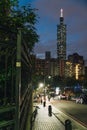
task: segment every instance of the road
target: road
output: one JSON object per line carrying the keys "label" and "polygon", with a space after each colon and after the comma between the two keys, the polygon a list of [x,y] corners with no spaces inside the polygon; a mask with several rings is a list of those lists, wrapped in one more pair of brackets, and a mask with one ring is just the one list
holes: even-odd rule
{"label": "road", "polygon": [[76,104],[75,101],[60,100],[59,100],[53,99],[55,100],[51,100],[51,103],[57,108],[62,111],[66,114],[70,116],[76,120],[81,122],[85,125],[87,126],[87,104]]}

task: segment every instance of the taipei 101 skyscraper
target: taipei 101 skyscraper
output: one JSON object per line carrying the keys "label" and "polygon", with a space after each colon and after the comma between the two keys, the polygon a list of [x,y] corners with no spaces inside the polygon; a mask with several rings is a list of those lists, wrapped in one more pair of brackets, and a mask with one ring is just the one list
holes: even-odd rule
{"label": "taipei 101 skyscraper", "polygon": [[66,25],[64,24],[63,9],[61,9],[60,12],[60,23],[61,24],[57,25],[57,52],[58,66],[58,75],[62,77],[66,76],[65,75],[65,69],[66,55]]}

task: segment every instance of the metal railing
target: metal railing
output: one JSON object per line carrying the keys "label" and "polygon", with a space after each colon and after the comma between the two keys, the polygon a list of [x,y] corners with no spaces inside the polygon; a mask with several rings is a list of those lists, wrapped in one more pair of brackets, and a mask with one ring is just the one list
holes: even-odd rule
{"label": "metal railing", "polygon": [[41,109],[37,106],[34,106],[35,108],[32,114],[31,115],[30,121],[31,125],[30,130],[32,130],[34,121],[35,121],[36,117],[38,113],[38,109]]}
{"label": "metal railing", "polygon": [[32,67],[30,57],[28,50],[28,46],[26,42],[24,41],[23,36],[20,29],[18,30],[17,39],[17,44],[15,43],[0,43],[0,129],[3,130],[25,130],[26,122],[28,113],[31,108],[32,100],[32,84],[31,86]]}

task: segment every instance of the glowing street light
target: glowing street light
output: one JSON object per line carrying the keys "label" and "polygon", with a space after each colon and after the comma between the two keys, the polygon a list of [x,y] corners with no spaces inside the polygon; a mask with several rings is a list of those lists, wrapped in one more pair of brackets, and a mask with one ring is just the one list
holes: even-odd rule
{"label": "glowing street light", "polygon": [[41,83],[39,84],[39,88],[41,88],[45,85],[42,83]]}

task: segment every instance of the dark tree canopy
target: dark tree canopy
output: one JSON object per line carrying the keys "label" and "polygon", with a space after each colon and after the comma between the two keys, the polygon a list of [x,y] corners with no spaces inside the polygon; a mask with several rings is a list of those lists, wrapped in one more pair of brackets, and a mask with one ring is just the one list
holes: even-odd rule
{"label": "dark tree canopy", "polygon": [[37,44],[38,40],[39,37],[36,31],[37,31],[35,27],[36,21],[37,23],[37,18],[36,9],[32,9],[31,6],[31,5],[24,6],[20,7],[17,0],[1,0],[0,3],[0,43],[3,43],[4,44],[8,42],[12,42],[16,41],[17,31],[18,28],[21,28],[23,34],[23,38],[25,39],[29,46],[29,49],[31,52],[35,44],[36,42]]}
{"label": "dark tree canopy", "polygon": [[[34,46],[38,41],[39,37],[36,30],[35,25],[38,21],[37,22],[38,17],[37,13],[36,15],[37,9],[33,9],[30,4],[26,6],[19,6],[18,0],[0,0],[0,82],[4,81],[6,78],[6,73],[10,75],[11,69],[11,62],[13,58],[13,56],[15,60],[16,54],[17,53],[14,53],[16,49],[17,37],[18,29],[21,29],[22,35],[22,43],[24,42],[28,44],[27,48],[29,53],[30,52],[33,51]],[[15,62],[14,65],[15,67]],[[6,63],[7,62],[9,63]]]}

